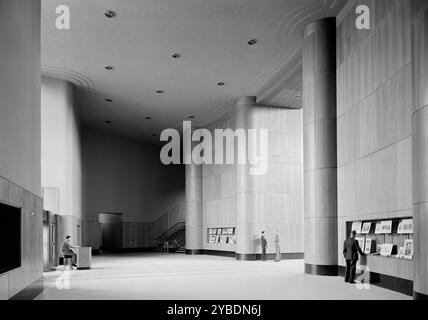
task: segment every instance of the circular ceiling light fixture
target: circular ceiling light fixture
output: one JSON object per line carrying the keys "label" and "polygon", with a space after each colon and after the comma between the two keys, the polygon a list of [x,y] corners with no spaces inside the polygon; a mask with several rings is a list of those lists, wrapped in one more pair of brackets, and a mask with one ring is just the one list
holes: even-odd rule
{"label": "circular ceiling light fixture", "polygon": [[158,135],[155,133],[152,134],[153,138],[154,137]]}
{"label": "circular ceiling light fixture", "polygon": [[145,117],[146,120],[151,120],[153,118],[149,117]]}
{"label": "circular ceiling light fixture", "polygon": [[109,120],[106,120],[105,123],[107,124],[111,124],[113,122]]}
{"label": "circular ceiling light fixture", "polygon": [[196,117],[192,115],[191,115],[187,117],[190,119],[194,119]]}
{"label": "circular ceiling light fixture", "polygon": [[112,10],[106,10],[108,11],[104,11],[106,12],[104,13],[107,18],[115,18],[117,16],[117,12],[116,12]]}
{"label": "circular ceiling light fixture", "polygon": [[106,68],[105,69],[110,71],[114,69],[114,67],[109,65],[104,67]]}
{"label": "circular ceiling light fixture", "polygon": [[218,82],[217,85],[219,86],[223,86],[226,84],[223,82]]}
{"label": "circular ceiling light fixture", "polygon": [[172,58],[177,59],[181,57],[182,56],[178,53],[173,53],[171,56]]}
{"label": "circular ceiling light fixture", "polygon": [[161,94],[165,92],[162,90],[156,90],[156,93]]}
{"label": "circular ceiling light fixture", "polygon": [[250,45],[251,46],[256,44],[258,41],[257,39],[252,39],[247,42],[249,46]]}
{"label": "circular ceiling light fixture", "polygon": [[112,102],[112,99],[110,98],[106,98],[105,101],[108,102]]}

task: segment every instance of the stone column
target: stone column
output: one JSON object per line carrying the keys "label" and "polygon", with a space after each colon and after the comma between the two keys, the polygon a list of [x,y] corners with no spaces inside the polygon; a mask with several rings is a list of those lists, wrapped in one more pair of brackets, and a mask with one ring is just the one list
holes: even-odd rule
{"label": "stone column", "polygon": [[[236,232],[237,237],[236,252],[236,259],[241,260],[256,260],[258,247],[259,242],[257,238],[261,231],[256,224],[256,208],[257,198],[252,185],[254,180],[249,173],[250,166],[248,162],[239,164],[238,159],[239,154],[245,151],[240,151],[235,139],[235,160],[237,173],[236,198],[236,209],[237,213]],[[236,103],[235,129],[244,129],[246,134],[248,129],[253,128],[253,113],[256,102],[256,97],[252,96],[239,97]]]}
{"label": "stone column", "polygon": [[428,299],[428,4],[426,0],[416,0],[412,2],[413,7],[412,58],[413,69],[414,107],[412,118],[412,126],[413,192],[414,230],[414,282],[413,287],[415,299]]}
{"label": "stone column", "polygon": [[334,17],[317,20],[306,27],[303,34],[303,98],[304,120],[304,239],[305,273],[338,276],[337,245],[337,161],[336,104],[336,21]]}
{"label": "stone column", "polygon": [[203,242],[204,238],[203,225],[203,216],[202,171],[202,165],[197,165],[192,163],[185,166],[185,185],[186,207],[186,254],[203,254]]}

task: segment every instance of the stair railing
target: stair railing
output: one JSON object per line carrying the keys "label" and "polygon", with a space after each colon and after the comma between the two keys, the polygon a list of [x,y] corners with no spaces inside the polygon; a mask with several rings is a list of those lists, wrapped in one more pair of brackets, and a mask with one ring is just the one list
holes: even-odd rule
{"label": "stair railing", "polygon": [[164,244],[167,239],[168,241],[168,238],[176,233],[181,230],[184,230],[185,228],[185,222],[178,222],[175,224],[170,228],[155,239],[154,240],[154,241],[156,245],[160,244]]}

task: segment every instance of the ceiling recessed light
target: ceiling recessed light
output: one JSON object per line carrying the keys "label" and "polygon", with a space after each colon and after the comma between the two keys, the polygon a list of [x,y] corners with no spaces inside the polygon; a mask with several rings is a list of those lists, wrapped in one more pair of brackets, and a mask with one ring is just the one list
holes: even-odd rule
{"label": "ceiling recessed light", "polygon": [[165,92],[162,90],[156,90],[156,93],[161,94]]}
{"label": "ceiling recessed light", "polygon": [[105,123],[110,124],[113,122],[109,120],[106,120]]}
{"label": "ceiling recessed light", "polygon": [[117,16],[117,13],[115,11],[111,10],[106,10],[108,11],[104,11],[106,12],[104,13],[107,18],[113,18]]}
{"label": "ceiling recessed light", "polygon": [[152,136],[157,136],[157,134],[155,133],[153,133]]}
{"label": "ceiling recessed light", "polygon": [[226,84],[223,82],[218,82],[217,85],[219,86],[223,86]]}
{"label": "ceiling recessed light", "polygon": [[149,117],[144,118],[147,120],[151,120],[153,118]]}
{"label": "ceiling recessed light", "polygon": [[177,59],[181,57],[182,56],[178,53],[175,53],[171,55],[173,57],[171,58]]}
{"label": "ceiling recessed light", "polygon": [[113,66],[105,66],[105,69],[110,71],[111,70],[115,69],[114,68]]}
{"label": "ceiling recessed light", "polygon": [[192,115],[191,115],[187,117],[190,119],[194,119],[196,117]]}
{"label": "ceiling recessed light", "polygon": [[110,98],[106,98],[105,101],[108,102],[112,102],[112,99]]}
{"label": "ceiling recessed light", "polygon": [[256,39],[252,39],[247,42],[249,46],[250,45],[254,45],[259,41]]}

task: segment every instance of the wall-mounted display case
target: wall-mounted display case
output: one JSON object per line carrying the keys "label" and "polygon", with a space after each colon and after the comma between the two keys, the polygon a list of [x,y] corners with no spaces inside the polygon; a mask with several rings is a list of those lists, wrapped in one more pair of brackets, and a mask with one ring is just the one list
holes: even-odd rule
{"label": "wall-mounted display case", "polygon": [[223,227],[219,228],[217,227],[215,228],[208,228],[207,231],[207,242],[213,244],[217,244],[219,243],[224,244],[228,244],[235,243],[235,227]]}
{"label": "wall-mounted display case", "polygon": [[402,259],[413,259],[413,219],[410,217],[405,217],[403,218],[398,218],[377,220],[359,221],[349,221],[346,226],[347,236],[354,229],[357,233],[356,238],[359,242],[362,251],[367,254],[378,255]]}

